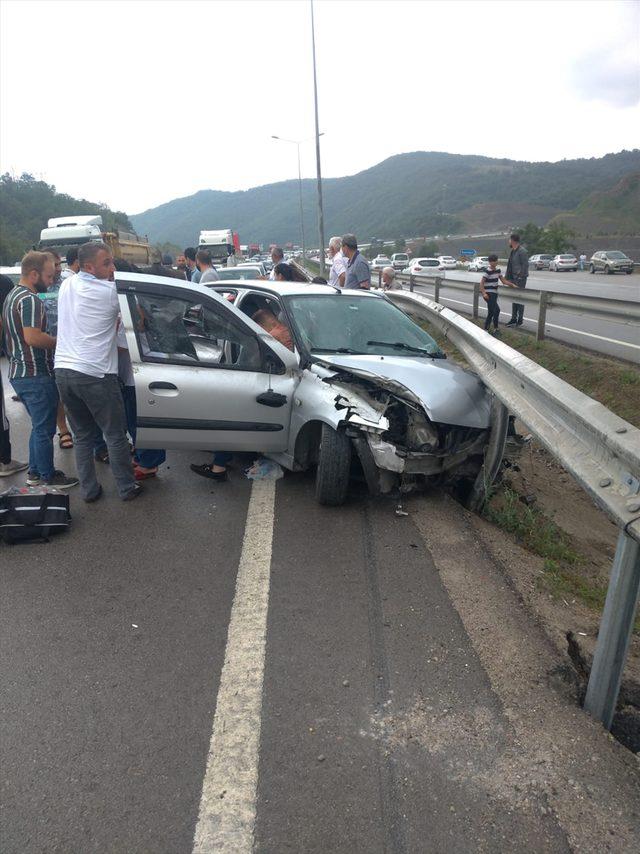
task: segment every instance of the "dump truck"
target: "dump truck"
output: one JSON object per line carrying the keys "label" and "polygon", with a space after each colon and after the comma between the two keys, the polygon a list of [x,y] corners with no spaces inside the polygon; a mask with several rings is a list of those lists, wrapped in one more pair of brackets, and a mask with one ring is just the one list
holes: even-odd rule
{"label": "dump truck", "polygon": [[42,230],[37,248],[42,251],[53,250],[57,251],[63,261],[66,259],[66,252],[72,246],[77,247],[88,242],[105,242],[110,248],[115,258],[122,259],[137,265],[149,265],[151,248],[146,237],[142,238],[134,233],[118,229],[112,232],[104,231],[102,215],[72,215],[65,217],[49,218],[46,228]]}

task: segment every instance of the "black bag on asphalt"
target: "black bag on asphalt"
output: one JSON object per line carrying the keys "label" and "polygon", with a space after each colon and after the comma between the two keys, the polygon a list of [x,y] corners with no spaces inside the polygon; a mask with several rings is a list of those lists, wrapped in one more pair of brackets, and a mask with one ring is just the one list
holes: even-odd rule
{"label": "black bag on asphalt", "polygon": [[13,487],[0,494],[0,539],[9,544],[38,541],[46,542],[52,534],[67,531],[71,520],[69,496],[59,491],[45,488]]}

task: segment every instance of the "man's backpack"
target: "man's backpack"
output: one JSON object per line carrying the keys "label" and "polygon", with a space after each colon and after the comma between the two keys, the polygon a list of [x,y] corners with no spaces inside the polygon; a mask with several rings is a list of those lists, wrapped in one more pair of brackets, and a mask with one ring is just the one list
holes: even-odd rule
{"label": "man's backpack", "polygon": [[69,496],[52,488],[40,487],[13,487],[0,494],[0,539],[9,544],[33,541],[47,542],[50,536],[67,530],[71,521]]}

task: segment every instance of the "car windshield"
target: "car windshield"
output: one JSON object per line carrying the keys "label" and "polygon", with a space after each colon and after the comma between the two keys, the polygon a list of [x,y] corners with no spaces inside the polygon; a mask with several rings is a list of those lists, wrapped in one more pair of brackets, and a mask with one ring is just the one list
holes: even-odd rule
{"label": "car windshield", "polygon": [[399,261],[404,261],[408,259],[408,255],[404,254],[396,254],[394,257]]}
{"label": "car windshield", "polygon": [[439,262],[436,260],[432,260],[427,259],[419,261],[420,265],[421,266],[425,267],[430,266],[439,266]]}
{"label": "car windshield", "polygon": [[345,291],[338,294],[314,295],[301,295],[286,297],[285,302],[295,328],[306,349],[313,354],[346,353],[354,354],[414,356],[422,354],[435,356],[441,354],[438,345],[427,333],[399,309],[385,299],[377,296],[351,296]]}
{"label": "car windshield", "polygon": [[611,251],[607,253],[607,257],[611,259],[615,259],[617,260],[624,259],[626,260],[628,256],[626,256],[623,252],[619,251]]}

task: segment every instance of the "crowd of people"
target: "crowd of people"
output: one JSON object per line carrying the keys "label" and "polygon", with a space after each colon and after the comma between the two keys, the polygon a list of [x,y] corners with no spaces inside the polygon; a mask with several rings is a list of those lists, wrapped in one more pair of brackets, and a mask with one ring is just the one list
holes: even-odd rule
{"label": "crowd of people", "polygon": [[[136,449],[136,400],[132,366],[120,317],[114,270],[139,271],[134,265],[113,257],[109,247],[99,241],[68,249],[65,270],[57,252],[29,251],[22,260],[20,282],[15,286],[5,276],[0,284],[0,333],[9,364],[9,379],[16,399],[24,405],[31,421],[28,464],[13,459],[0,375],[0,476],[8,476],[27,469],[26,482],[29,486],[41,485],[67,489],[79,484],[83,499],[90,504],[100,498],[103,492],[96,473],[96,462],[109,463],[121,499],[129,502],[142,493],[141,481],[155,476],[167,457],[164,450]],[[497,255],[491,255],[479,288],[487,306],[486,330],[497,332],[499,315],[498,287],[525,288],[528,274],[528,258],[517,234],[510,235],[511,250],[505,277],[497,267]],[[371,289],[371,268],[351,233],[329,240],[330,266],[328,284],[340,289]],[[188,247],[175,261],[153,249],[147,272],[202,284],[220,280],[209,250]],[[272,247],[270,280],[285,282],[309,281],[299,266],[285,262],[282,248]],[[289,349],[294,350],[290,330],[269,311],[260,310],[251,318]],[[231,455],[218,451],[210,464],[190,466],[194,473],[217,480],[225,480]],[[57,431],[60,449],[74,449],[77,476],[68,475],[54,466],[54,440]],[[384,290],[396,288],[395,271],[389,266],[382,271],[381,285]],[[522,326],[524,306],[514,301],[509,326]],[[327,284],[327,280],[318,276],[312,281]]]}

